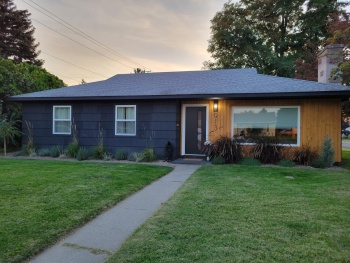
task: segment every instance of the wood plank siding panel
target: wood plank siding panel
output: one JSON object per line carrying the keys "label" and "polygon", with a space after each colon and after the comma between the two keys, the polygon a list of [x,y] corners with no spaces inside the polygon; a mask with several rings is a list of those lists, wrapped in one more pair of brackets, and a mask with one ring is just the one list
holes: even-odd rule
{"label": "wood plank siding panel", "polygon": [[340,122],[341,114],[341,103],[340,99],[296,99],[284,100],[280,100],[219,100],[218,110],[217,114],[213,112],[213,100],[187,101],[183,101],[183,104],[209,104],[209,134],[208,139],[212,141],[216,139],[220,136],[232,136],[231,132],[232,112],[232,107],[237,106],[300,106],[300,145],[307,145],[307,144],[320,150],[324,137],[327,135],[331,136],[335,153],[335,162],[341,162],[341,126]]}

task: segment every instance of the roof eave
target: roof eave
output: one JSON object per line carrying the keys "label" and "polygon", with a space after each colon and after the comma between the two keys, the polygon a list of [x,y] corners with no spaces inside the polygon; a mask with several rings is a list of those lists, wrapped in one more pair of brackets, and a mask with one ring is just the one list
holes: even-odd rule
{"label": "roof eave", "polygon": [[291,92],[269,93],[241,93],[219,94],[194,94],[172,95],[158,95],[136,96],[89,96],[67,97],[17,97],[13,96],[8,98],[9,101],[17,102],[36,101],[81,101],[104,100],[147,100],[151,99],[155,100],[160,99],[210,99],[214,98],[223,99],[257,99],[276,98],[280,99],[309,98],[333,98],[348,99],[350,96],[350,91],[322,91],[318,92]]}

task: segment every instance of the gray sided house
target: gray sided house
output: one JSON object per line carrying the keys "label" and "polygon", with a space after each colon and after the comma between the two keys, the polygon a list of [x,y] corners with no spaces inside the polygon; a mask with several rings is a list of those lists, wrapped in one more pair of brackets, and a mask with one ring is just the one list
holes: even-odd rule
{"label": "gray sided house", "polygon": [[[102,131],[104,145],[113,153],[119,148],[130,152],[139,152],[148,147],[153,147],[159,156],[164,157],[166,144],[170,142],[174,148],[173,157],[202,154],[201,149],[205,141],[214,140],[222,135],[247,139],[253,133],[261,135],[276,136],[283,138],[285,147],[299,147],[306,144],[320,146],[325,135],[331,135],[336,152],[336,161],[341,161],[341,138],[340,125],[341,101],[350,97],[350,89],[340,85],[314,82],[257,74],[256,69],[233,69],[227,70],[134,74],[120,74],[103,81],[20,95],[11,97],[12,101],[23,103],[23,120],[30,121],[33,126],[33,142],[40,148],[49,148],[56,145],[67,146],[72,140],[72,126],[75,125],[80,146],[91,148],[97,145],[99,131]],[[27,144],[27,136],[23,136],[23,144]],[[28,133],[24,124],[23,133]]]}

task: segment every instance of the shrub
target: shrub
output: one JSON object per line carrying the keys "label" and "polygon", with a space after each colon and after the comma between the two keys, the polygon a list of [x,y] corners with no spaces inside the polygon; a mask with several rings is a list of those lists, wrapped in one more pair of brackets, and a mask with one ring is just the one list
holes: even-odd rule
{"label": "shrub", "polygon": [[292,161],[287,159],[284,159],[280,160],[277,164],[277,165],[285,167],[294,167],[296,164]]}
{"label": "shrub", "polygon": [[60,156],[63,151],[62,147],[60,146],[53,146],[50,150],[50,156],[56,158]]}
{"label": "shrub", "polygon": [[115,159],[120,160],[125,160],[127,159],[127,155],[125,151],[123,150],[117,150],[115,155]]}
{"label": "shrub", "polygon": [[279,145],[277,138],[273,137],[258,137],[255,141],[255,146],[254,144],[251,150],[252,156],[252,157],[259,160],[261,162],[265,164],[274,164],[278,162],[281,158],[282,152],[283,147]]}
{"label": "shrub", "polygon": [[217,156],[219,157],[214,157],[211,162],[213,163],[211,164],[218,165],[225,164],[225,159],[223,157]]}
{"label": "shrub", "polygon": [[331,138],[327,135],[323,140],[322,149],[321,153],[318,160],[324,164],[324,167],[331,167],[334,163],[334,150],[332,146],[332,142]]}
{"label": "shrub", "polygon": [[104,158],[108,151],[107,150],[103,145],[99,145],[95,147],[92,151],[92,157],[95,159],[100,159],[100,160],[104,159]]}
{"label": "shrub", "polygon": [[261,162],[259,160],[252,158],[243,158],[240,163],[241,165],[252,166],[261,166]]}
{"label": "shrub", "polygon": [[154,148],[147,148],[142,152],[141,153],[139,157],[139,160],[142,162],[152,162],[158,159],[157,158],[157,157],[153,149]]}
{"label": "shrub", "polygon": [[312,166],[316,167],[314,168],[319,168],[323,169],[327,167],[325,162],[320,158],[316,159],[312,164]]}
{"label": "shrub", "polygon": [[222,157],[225,161],[225,163],[237,163],[241,160],[242,156],[241,149],[241,145],[237,143],[237,141],[227,136],[221,136],[220,138],[216,140],[213,144],[207,145],[204,146],[203,151],[212,159],[216,157]]}
{"label": "shrub", "polygon": [[75,140],[72,142],[67,146],[66,153],[68,157],[75,158],[77,157],[77,153],[79,148],[78,142]]}
{"label": "shrub", "polygon": [[86,160],[88,159],[90,155],[89,151],[85,148],[79,148],[77,152],[77,158],[79,161]]}
{"label": "shrub", "polygon": [[137,161],[139,157],[139,154],[135,152],[133,152],[129,154],[127,160],[132,161]]}
{"label": "shrub", "polygon": [[39,149],[38,151],[38,155],[43,157],[50,156],[50,150],[47,148],[42,148],[44,149]]}
{"label": "shrub", "polygon": [[107,152],[104,154],[103,160],[105,161],[109,161],[112,160],[113,156],[111,153]]}
{"label": "shrub", "polygon": [[311,165],[315,162],[318,157],[318,153],[317,150],[312,148],[308,145],[303,145],[302,147],[294,149],[293,156],[293,161],[300,165],[307,165],[307,166]]}

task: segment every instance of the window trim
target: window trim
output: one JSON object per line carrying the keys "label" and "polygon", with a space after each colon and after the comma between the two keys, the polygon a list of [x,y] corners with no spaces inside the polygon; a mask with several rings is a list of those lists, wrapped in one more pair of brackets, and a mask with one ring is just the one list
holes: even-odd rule
{"label": "window trim", "polygon": [[[136,136],[137,126],[137,106],[135,105],[115,105],[115,136]],[[118,133],[117,130],[117,122],[119,121],[133,121],[135,124],[135,132],[133,133]],[[134,118],[132,119],[117,119],[117,112],[118,108],[125,108],[128,107],[133,107],[134,109]]]}
{"label": "window trim", "polygon": [[[53,130],[53,134],[62,135],[70,135],[71,133],[72,115],[72,106],[70,105],[54,105],[53,108]],[[55,119],[55,112],[56,108],[69,108],[70,113],[69,115],[69,119]],[[70,123],[69,128],[69,132],[56,132],[55,129],[55,122],[57,121],[66,121]]]}
{"label": "window trim", "polygon": [[[300,123],[301,125],[300,121],[301,107],[296,105],[285,106],[281,106],[275,105],[277,106],[232,106],[231,114],[232,112],[231,119],[232,123],[231,124],[231,134],[233,138],[234,136],[234,109],[237,108],[295,108],[298,110],[297,125],[298,125],[297,130],[297,135],[298,133],[297,139],[297,143],[295,144],[278,144],[281,146],[287,146],[296,147],[300,147],[301,130]],[[253,145],[256,143],[241,143],[239,144],[246,145]]]}

